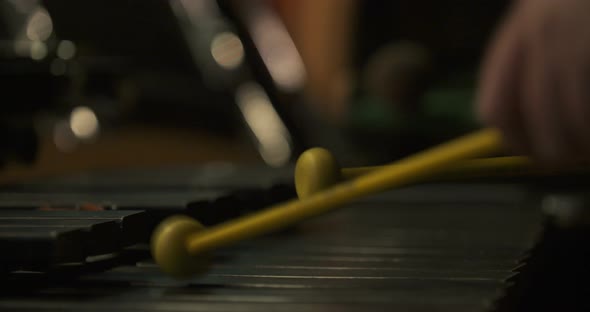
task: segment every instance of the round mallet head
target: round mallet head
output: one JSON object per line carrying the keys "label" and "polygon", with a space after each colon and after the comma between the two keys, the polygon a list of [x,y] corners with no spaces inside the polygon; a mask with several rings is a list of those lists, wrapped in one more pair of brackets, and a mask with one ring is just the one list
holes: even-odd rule
{"label": "round mallet head", "polygon": [[194,234],[205,229],[200,223],[190,217],[178,215],[167,218],[159,224],[152,235],[151,244],[152,255],[155,261],[164,272],[176,278],[187,278],[206,271],[210,265],[209,256],[200,254],[198,255],[192,255],[188,249],[188,239]]}
{"label": "round mallet head", "polygon": [[327,150],[323,148],[311,148],[301,154],[297,161],[295,169],[295,185],[297,194],[300,199],[306,198],[312,195],[330,187],[337,183],[341,178],[340,169],[334,156]]}

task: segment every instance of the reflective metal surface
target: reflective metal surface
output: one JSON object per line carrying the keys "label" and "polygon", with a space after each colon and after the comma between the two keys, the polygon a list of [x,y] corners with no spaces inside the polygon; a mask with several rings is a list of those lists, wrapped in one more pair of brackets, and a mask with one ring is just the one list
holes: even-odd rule
{"label": "reflective metal surface", "polygon": [[[13,286],[0,296],[0,307],[7,310],[116,311],[259,311],[265,309],[276,311],[349,311],[399,310],[404,311],[486,311],[498,297],[525,252],[532,244],[541,224],[539,206],[529,201],[526,188],[518,185],[484,184],[439,184],[419,186],[389,192],[354,203],[337,212],[307,221],[289,230],[246,242],[215,253],[215,265],[206,275],[187,281],[172,280],[163,274],[150,259],[147,247],[139,245],[118,254],[100,269],[98,263],[82,265],[77,271],[59,266],[51,273],[11,273],[2,278]],[[190,200],[191,192],[182,192],[197,175],[192,176],[185,170],[185,176],[174,185],[165,178],[161,180],[160,186],[168,185],[167,191]],[[91,187],[93,179],[87,176],[85,191],[96,199],[112,196],[112,191],[93,192]],[[22,187],[42,198],[44,186],[39,184]],[[207,207],[221,214],[228,206],[214,200]],[[143,187],[157,188],[157,174],[154,179],[144,178]],[[123,183],[118,192],[123,197],[129,184]],[[2,195],[10,198],[19,192],[13,190]],[[240,205],[239,199],[235,199],[230,206]],[[131,193],[142,193],[139,185]],[[96,180],[98,185],[106,181],[104,177]],[[58,188],[59,182],[46,188]],[[68,193],[60,200],[67,202]],[[237,183],[226,180],[228,185]]]}

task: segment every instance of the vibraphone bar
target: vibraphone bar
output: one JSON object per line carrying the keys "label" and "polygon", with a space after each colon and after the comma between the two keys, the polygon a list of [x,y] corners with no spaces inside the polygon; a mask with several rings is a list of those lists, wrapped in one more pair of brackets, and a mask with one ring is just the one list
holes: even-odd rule
{"label": "vibraphone bar", "polygon": [[138,243],[141,238],[145,238],[150,232],[144,212],[138,211],[46,211],[24,210],[11,210],[1,209],[0,214],[0,248],[6,252],[0,260],[2,271],[42,269],[55,264],[73,262],[84,262],[87,257],[117,252],[123,248]]}

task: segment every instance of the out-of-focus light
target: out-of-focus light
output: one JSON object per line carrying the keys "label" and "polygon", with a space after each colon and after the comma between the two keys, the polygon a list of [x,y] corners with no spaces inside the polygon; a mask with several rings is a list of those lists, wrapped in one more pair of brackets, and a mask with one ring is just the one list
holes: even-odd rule
{"label": "out-of-focus light", "polygon": [[216,35],[212,40],[210,50],[215,62],[222,67],[229,70],[237,68],[243,62],[244,56],[244,49],[240,38],[235,34],[231,32],[223,32]]}
{"label": "out-of-focus light", "polygon": [[275,141],[267,141],[267,147],[260,149],[260,154],[263,160],[269,165],[273,167],[280,167],[285,165],[289,160],[291,156],[291,147],[288,141],[284,137],[278,136],[273,136],[271,139]]}
{"label": "out-of-focus light", "polygon": [[73,133],[68,122],[63,120],[57,123],[56,123],[53,129],[53,140],[55,145],[60,151],[64,152],[68,152],[73,151],[76,147],[78,143],[78,139],[76,137]]}
{"label": "out-of-focus light", "polygon": [[66,64],[63,60],[59,59],[55,59],[51,62],[50,67],[50,73],[56,76],[61,76],[65,74],[67,69]]}
{"label": "out-of-focus light", "polygon": [[542,211],[547,215],[554,217],[557,224],[561,226],[571,226],[585,219],[584,217],[585,207],[585,201],[581,197],[569,194],[551,194],[544,197],[541,204]]}
{"label": "out-of-focus light", "polygon": [[36,41],[44,41],[48,39],[51,35],[53,31],[53,27],[52,20],[50,16],[46,10],[39,6],[30,16],[27,23],[26,30],[26,34],[29,40]]}
{"label": "out-of-focus light", "polygon": [[30,45],[30,57],[34,60],[40,60],[44,59],[47,55],[48,52],[46,44],[40,41],[32,41]]}
{"label": "out-of-focus light", "polygon": [[273,107],[265,91],[258,84],[252,83],[246,83],[238,88],[236,95],[236,100],[246,122],[249,126],[258,141],[258,146],[260,154],[265,162],[270,166],[277,167],[285,165],[291,157],[292,151],[289,134],[281,119]]}
{"label": "out-of-focus light", "polygon": [[76,137],[82,140],[87,140],[96,137],[99,131],[99,123],[96,115],[90,108],[83,106],[79,106],[72,111],[70,115],[69,125],[72,132]]}
{"label": "out-of-focus light", "polygon": [[304,86],[306,75],[306,71],[301,57],[285,26],[275,14],[269,9],[264,7],[253,12],[249,18],[249,27],[254,42],[273,80],[279,88],[289,92],[296,91]]}
{"label": "out-of-focus light", "polygon": [[62,40],[58,45],[57,50],[56,52],[58,57],[64,60],[68,60],[74,57],[76,52],[76,46],[72,41],[66,40]]}

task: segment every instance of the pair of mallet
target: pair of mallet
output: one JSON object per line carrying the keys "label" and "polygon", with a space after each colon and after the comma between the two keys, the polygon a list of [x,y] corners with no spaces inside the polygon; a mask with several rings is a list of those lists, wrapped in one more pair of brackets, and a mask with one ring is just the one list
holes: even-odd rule
{"label": "pair of mallet", "polygon": [[[167,219],[158,226],[152,237],[152,252],[155,260],[160,266],[162,270],[175,277],[189,277],[207,269],[207,252],[250,238],[277,230],[311,217],[325,213],[357,198],[392,188],[420,181],[440,173],[459,161],[489,154],[498,151],[502,144],[500,133],[493,129],[485,129],[427,150],[365,174],[356,178],[332,185],[320,192],[313,191],[308,194],[303,194],[303,198],[276,205],[256,213],[229,221],[209,228],[204,228],[195,220],[188,217],[174,216]],[[330,170],[336,177],[341,176],[339,170],[335,165]]]}

